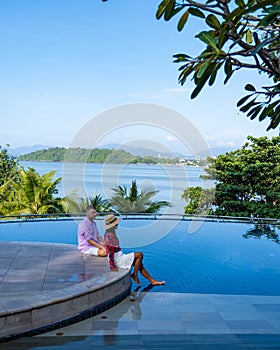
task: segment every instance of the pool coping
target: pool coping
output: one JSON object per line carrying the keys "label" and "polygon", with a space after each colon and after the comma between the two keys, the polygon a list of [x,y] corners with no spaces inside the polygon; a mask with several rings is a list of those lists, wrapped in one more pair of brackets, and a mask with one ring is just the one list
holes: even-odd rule
{"label": "pool coping", "polygon": [[[130,270],[123,270],[121,269],[117,272],[111,272],[108,267],[108,271],[97,276],[64,288],[57,288],[58,285],[52,290],[40,293],[36,292],[29,296],[23,296],[1,298],[0,307],[0,342],[3,342],[25,336],[29,336],[46,332],[66,326],[95,315],[102,312],[115,305],[124,299],[130,294],[131,288]],[[62,246],[66,250],[68,245],[71,255],[74,251],[72,245],[59,244],[53,243],[45,243],[44,246]],[[20,242],[23,247],[30,246],[36,248],[36,243],[29,243]],[[32,275],[25,272],[24,279],[32,279]],[[15,242],[0,242],[0,244],[9,245],[15,244]],[[97,263],[108,266],[107,259]],[[94,257],[88,257],[93,259],[88,260],[92,266],[94,262]],[[77,253],[79,259],[84,259],[83,255],[78,252]],[[37,258],[35,255],[35,262]]]}

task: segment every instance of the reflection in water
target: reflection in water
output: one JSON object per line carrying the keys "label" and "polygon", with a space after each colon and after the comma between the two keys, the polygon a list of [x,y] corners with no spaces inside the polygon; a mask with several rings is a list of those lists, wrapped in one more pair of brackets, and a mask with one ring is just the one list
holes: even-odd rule
{"label": "reflection in water", "polygon": [[279,235],[274,228],[271,228],[270,225],[266,224],[256,224],[255,223],[254,228],[250,228],[246,233],[246,234],[241,235],[246,239],[252,237],[260,239],[260,238],[264,236],[265,237],[269,240],[276,242],[278,245],[280,242],[280,240]]}
{"label": "reflection in water", "polygon": [[67,350],[76,348],[87,349],[95,349],[95,345],[101,348],[117,344],[120,329],[119,320],[141,320],[142,314],[140,304],[144,297],[154,286],[151,284],[144,288],[139,286],[131,292],[130,296],[113,308],[106,311],[101,314],[83,321],[83,326],[78,326],[78,329],[82,334],[84,329],[88,330],[88,335],[78,335],[75,331],[76,325],[69,326],[55,331],[38,336],[22,338],[2,344],[0,342],[0,349],[11,350],[19,349],[22,350],[54,350],[52,349]]}
{"label": "reflection in water", "polygon": [[[143,299],[149,290],[150,291],[154,286],[151,284],[144,288],[142,290],[140,285],[132,291],[129,298],[120,303],[116,309],[115,307],[113,314],[110,314],[110,317],[108,317],[106,322],[95,322],[95,319],[93,317],[93,335],[103,334],[103,341],[104,345],[115,345],[117,342],[117,337],[119,333],[118,325],[120,320],[126,319],[140,320],[142,315],[140,304]],[[112,319],[110,322],[110,318]]]}

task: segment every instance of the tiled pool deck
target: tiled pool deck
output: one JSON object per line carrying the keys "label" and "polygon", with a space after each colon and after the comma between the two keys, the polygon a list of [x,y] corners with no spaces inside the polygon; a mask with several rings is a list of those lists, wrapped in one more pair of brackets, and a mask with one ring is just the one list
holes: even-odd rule
{"label": "tiled pool deck", "polygon": [[[280,296],[217,295],[209,294],[161,293],[159,285],[150,293],[151,286],[145,285],[139,287],[133,286],[130,293],[131,282],[128,271],[110,272],[106,258],[83,257],[78,251],[76,246],[44,243],[14,243],[0,242],[0,332],[2,341],[6,341],[9,336],[25,332],[31,329],[37,329],[39,333],[48,324],[47,332],[36,336],[31,336],[8,341],[0,344],[3,349],[42,349],[56,346],[60,349],[91,349],[95,348],[126,349],[192,349],[199,350],[224,349],[280,349]],[[73,318],[82,321],[72,325]],[[58,329],[59,324],[66,327]]]}
{"label": "tiled pool deck", "polygon": [[4,342],[22,335],[32,335],[61,327],[97,314],[115,305],[129,295],[131,287],[130,275],[128,269],[117,272],[111,272],[106,258],[84,256],[78,251],[77,246],[64,244],[42,243],[0,242],[0,341]]}

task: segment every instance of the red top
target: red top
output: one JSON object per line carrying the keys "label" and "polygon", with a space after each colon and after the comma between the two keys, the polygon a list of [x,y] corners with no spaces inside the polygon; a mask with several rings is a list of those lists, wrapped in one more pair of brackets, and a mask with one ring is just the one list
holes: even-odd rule
{"label": "red top", "polygon": [[121,249],[119,245],[119,241],[115,233],[111,232],[106,232],[104,237],[105,245],[109,260],[110,267],[111,269],[115,268],[114,255],[115,253],[121,251]]}

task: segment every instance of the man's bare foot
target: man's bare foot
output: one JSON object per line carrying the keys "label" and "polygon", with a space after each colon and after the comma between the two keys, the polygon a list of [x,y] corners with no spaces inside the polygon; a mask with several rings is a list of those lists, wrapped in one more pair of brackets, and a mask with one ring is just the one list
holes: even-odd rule
{"label": "man's bare foot", "polygon": [[131,278],[135,281],[136,284],[141,284],[138,278],[138,277],[133,274],[131,274]]}
{"label": "man's bare foot", "polygon": [[150,283],[154,286],[157,285],[164,285],[165,283],[165,281],[160,281],[154,280]]}

